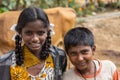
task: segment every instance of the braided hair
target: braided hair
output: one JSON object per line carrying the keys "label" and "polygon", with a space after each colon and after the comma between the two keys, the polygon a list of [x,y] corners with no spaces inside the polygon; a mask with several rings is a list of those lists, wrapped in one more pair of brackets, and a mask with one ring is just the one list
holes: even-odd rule
{"label": "braided hair", "polygon": [[[22,30],[28,22],[33,22],[31,21],[39,20],[43,22],[45,28],[48,28],[50,24],[49,21],[47,14],[41,9],[39,8],[33,7],[29,7],[25,9],[21,12],[21,13],[18,19],[17,25],[16,28],[15,28],[18,33],[21,34]],[[24,60],[23,52],[21,44],[22,42],[22,38],[18,35],[16,35],[15,40],[16,47],[15,48],[16,60],[16,64],[20,66],[23,64]],[[51,40],[50,31],[50,29],[47,34],[47,37],[45,43],[43,44],[41,52],[39,56],[41,60],[45,60],[48,56],[50,51]]]}

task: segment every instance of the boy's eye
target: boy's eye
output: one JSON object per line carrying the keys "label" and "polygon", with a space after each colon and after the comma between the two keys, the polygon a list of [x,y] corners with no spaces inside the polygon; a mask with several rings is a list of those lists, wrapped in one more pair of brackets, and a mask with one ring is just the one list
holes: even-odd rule
{"label": "boy's eye", "polygon": [[42,31],[38,31],[37,34],[41,36],[42,35],[46,32]]}
{"label": "boy's eye", "polygon": [[86,54],[90,51],[88,50],[84,50],[80,52],[83,54]]}

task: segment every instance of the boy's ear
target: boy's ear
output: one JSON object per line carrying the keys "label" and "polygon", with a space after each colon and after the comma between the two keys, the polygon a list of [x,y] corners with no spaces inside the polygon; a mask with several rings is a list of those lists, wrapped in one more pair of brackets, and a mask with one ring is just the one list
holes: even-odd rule
{"label": "boy's ear", "polygon": [[93,52],[97,51],[96,50],[96,48],[95,44],[92,48]]}
{"label": "boy's ear", "polygon": [[93,56],[96,50],[96,46],[94,45],[92,48]]}

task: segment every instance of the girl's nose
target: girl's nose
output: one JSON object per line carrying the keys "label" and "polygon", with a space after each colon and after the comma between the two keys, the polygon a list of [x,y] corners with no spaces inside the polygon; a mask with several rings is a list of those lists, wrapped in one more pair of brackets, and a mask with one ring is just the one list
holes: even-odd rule
{"label": "girl's nose", "polygon": [[39,39],[38,35],[34,34],[32,38],[33,43],[34,42],[38,42],[39,40]]}

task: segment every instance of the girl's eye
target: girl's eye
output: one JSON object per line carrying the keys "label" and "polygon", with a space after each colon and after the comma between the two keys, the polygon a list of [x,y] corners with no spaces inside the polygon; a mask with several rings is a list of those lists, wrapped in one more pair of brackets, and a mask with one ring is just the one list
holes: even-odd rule
{"label": "girl's eye", "polygon": [[68,54],[72,57],[75,56],[77,56],[77,54],[73,52]]}
{"label": "girl's eye", "polygon": [[43,31],[39,31],[37,34],[40,36],[44,34],[46,32]]}
{"label": "girl's eye", "polygon": [[26,35],[32,35],[32,32],[30,31],[25,32]]}

